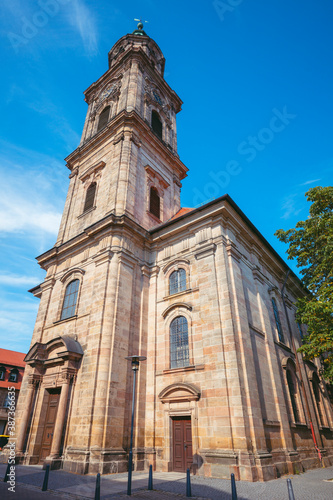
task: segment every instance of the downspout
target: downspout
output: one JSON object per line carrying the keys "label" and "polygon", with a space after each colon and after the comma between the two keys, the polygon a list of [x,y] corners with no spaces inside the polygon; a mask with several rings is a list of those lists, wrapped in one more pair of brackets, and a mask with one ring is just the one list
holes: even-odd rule
{"label": "downspout", "polygon": [[284,292],[288,277],[290,273],[290,269],[288,269],[281,291],[281,295],[283,303],[286,318],[293,351],[295,354],[296,364],[297,370],[299,374],[304,398],[306,405],[307,410],[307,414],[310,425],[313,442],[318,455],[319,461],[323,467],[325,467],[322,461],[322,456],[319,448],[318,448],[313,426],[312,420],[306,392],[305,390],[302,372],[300,368],[296,347],[294,342],[294,338],[292,332],[287,309],[284,296]]}

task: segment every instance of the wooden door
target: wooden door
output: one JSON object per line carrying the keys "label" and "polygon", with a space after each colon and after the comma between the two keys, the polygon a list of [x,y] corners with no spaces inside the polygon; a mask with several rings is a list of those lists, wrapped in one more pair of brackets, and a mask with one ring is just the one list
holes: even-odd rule
{"label": "wooden door", "polygon": [[39,458],[39,462],[43,462],[46,457],[50,455],[51,448],[57,412],[60,394],[59,392],[55,393],[50,393],[47,408],[42,441],[41,450]]}
{"label": "wooden door", "polygon": [[173,470],[180,472],[185,472],[187,468],[191,468],[193,460],[192,449],[191,417],[177,417],[173,419]]}

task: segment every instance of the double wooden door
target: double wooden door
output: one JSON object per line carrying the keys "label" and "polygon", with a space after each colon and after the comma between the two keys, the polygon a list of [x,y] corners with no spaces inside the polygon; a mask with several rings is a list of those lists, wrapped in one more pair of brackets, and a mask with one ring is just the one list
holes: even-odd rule
{"label": "double wooden door", "polygon": [[38,461],[43,462],[46,457],[50,455],[56,419],[59,401],[60,395],[60,391],[56,391],[58,392],[50,393],[49,396],[48,403],[46,411],[46,415],[43,434],[42,441],[40,456]]}
{"label": "double wooden door", "polygon": [[192,442],[191,421],[191,417],[177,417],[173,419],[173,470],[179,472],[185,472],[187,468],[191,468],[193,460],[192,449]]}

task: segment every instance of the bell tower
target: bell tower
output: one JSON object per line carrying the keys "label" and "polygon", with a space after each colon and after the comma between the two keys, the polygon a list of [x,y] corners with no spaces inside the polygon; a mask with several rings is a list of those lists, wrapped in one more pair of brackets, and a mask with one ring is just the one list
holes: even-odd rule
{"label": "bell tower", "polygon": [[58,238],[57,245],[74,237],[90,225],[112,213],[118,216],[126,215],[144,228],[149,229],[171,218],[180,208],[180,196],[181,180],[186,176],[187,168],[180,160],[177,151],[177,139],[176,116],[181,109],[182,101],[164,80],[165,59],[158,45],[143,30],[140,22],[136,30],[117,41],[108,54],[109,69],[84,92],[88,109],[79,147],[66,158],[71,180]]}

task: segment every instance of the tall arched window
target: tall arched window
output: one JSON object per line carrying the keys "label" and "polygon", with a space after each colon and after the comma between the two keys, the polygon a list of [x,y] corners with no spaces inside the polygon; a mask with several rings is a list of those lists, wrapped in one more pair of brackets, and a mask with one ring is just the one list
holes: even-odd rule
{"label": "tall arched window", "polygon": [[151,125],[154,132],[162,139],[162,122],[160,118],[158,113],[154,110],[152,112]]}
{"label": "tall arched window", "polygon": [[91,183],[87,190],[86,195],[84,207],[84,212],[92,208],[93,208],[94,204],[96,189],[96,183],[94,182],[92,183]]}
{"label": "tall arched window", "polygon": [[71,317],[75,315],[75,312],[77,300],[79,285],[79,280],[77,279],[72,281],[68,284],[66,288],[64,300],[60,319],[63,320]]}
{"label": "tall arched window", "polygon": [[186,318],[183,316],[178,316],[171,322],[170,327],[170,368],[179,368],[189,366],[189,354],[188,331],[188,324]]}
{"label": "tall arched window", "polygon": [[274,296],[272,299],[272,303],[275,319],[277,329],[278,333],[279,340],[284,343],[284,337],[281,323],[278,310]]}
{"label": "tall arched window", "polygon": [[157,189],[151,186],[150,191],[150,198],[149,211],[159,219],[160,219],[160,198]]}
{"label": "tall arched window", "polygon": [[317,408],[320,422],[320,425],[325,425],[325,422],[323,413],[321,396],[320,391],[320,382],[318,376],[314,373],[312,381],[313,391]]}
{"label": "tall arched window", "polygon": [[299,415],[296,399],[296,393],[295,386],[291,372],[288,368],[286,374],[287,381],[292,408],[295,422],[300,422]]}
{"label": "tall arched window", "polygon": [[181,268],[171,273],[169,280],[169,291],[170,295],[186,290],[186,271]]}
{"label": "tall arched window", "polygon": [[106,106],[101,113],[99,117],[97,132],[101,130],[101,129],[105,127],[109,119],[110,110],[110,106]]}

